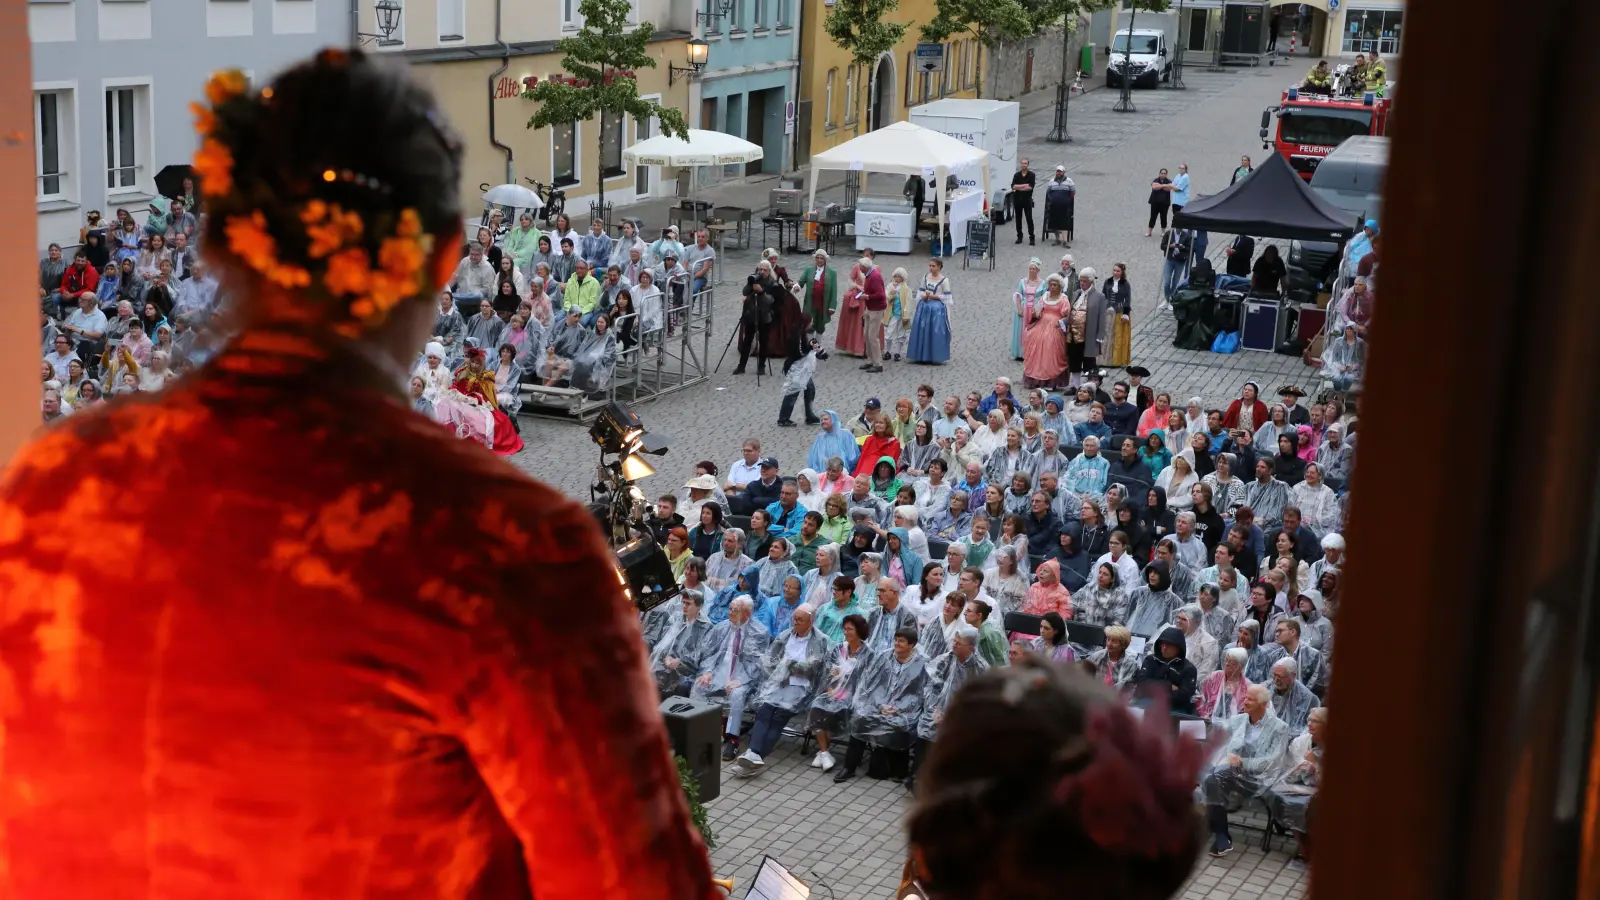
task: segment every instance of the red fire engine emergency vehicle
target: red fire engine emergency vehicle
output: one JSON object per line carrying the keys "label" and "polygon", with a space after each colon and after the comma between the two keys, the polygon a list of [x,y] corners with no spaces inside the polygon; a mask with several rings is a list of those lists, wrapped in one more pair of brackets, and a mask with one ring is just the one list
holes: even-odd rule
{"label": "red fire engine emergency vehicle", "polygon": [[[1283,93],[1280,105],[1269,108],[1262,113],[1260,136],[1264,148],[1269,148],[1285,157],[1302,178],[1309,181],[1322,160],[1347,138],[1358,135],[1384,136],[1388,134],[1394,97],[1376,97],[1370,92],[1352,97],[1333,97],[1311,94],[1297,88],[1290,88]],[[1272,127],[1274,116],[1277,121],[1276,129]]]}

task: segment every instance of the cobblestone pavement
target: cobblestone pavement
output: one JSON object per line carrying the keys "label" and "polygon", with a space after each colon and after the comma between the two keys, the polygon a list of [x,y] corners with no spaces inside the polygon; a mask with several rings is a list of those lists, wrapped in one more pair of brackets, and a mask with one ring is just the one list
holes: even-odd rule
{"label": "cobblestone pavement", "polygon": [[[1211,73],[1192,66],[1186,73],[1187,91],[1137,91],[1137,114],[1114,114],[1115,92],[1098,89],[1074,100],[1070,118],[1073,143],[1065,146],[1044,143],[1052,118],[1048,103],[1035,95],[1024,103],[1021,148],[1044,178],[1059,163],[1067,166],[1079,189],[1074,256],[1079,266],[1092,265],[1105,278],[1114,262],[1127,262],[1134,291],[1134,361],[1153,370],[1152,384],[1181,400],[1197,394],[1213,405],[1232,399],[1244,380],[1255,377],[1268,389],[1286,381],[1312,381],[1299,359],[1248,351],[1228,356],[1172,349],[1173,322],[1155,312],[1161,257],[1155,238],[1144,237],[1148,184],[1159,168],[1188,162],[1197,194],[1223,190],[1241,154],[1262,155],[1256,135],[1260,113],[1299,72],[1280,67]],[[720,874],[736,877],[741,897],[764,853],[773,854],[814,886],[813,897],[890,898],[903,862],[903,791],[891,783],[861,779],[841,787],[800,762],[792,742],[786,742],[760,780],[726,780],[722,797],[708,807],[721,844],[712,856]],[[822,365],[816,380],[819,407],[854,416],[866,397],[912,397],[918,383],[931,383],[939,396],[987,387],[998,374],[1020,378],[1021,364],[1009,359],[1013,291],[1030,255],[1038,255],[1052,272],[1063,251],[1052,247],[1016,247],[1009,225],[999,229],[999,265],[995,271],[954,268],[953,361],[939,368],[890,363],[884,375],[863,374],[853,358],[837,355]],[[661,473],[641,485],[652,496],[677,489],[702,457],[727,467],[746,437],[756,436],[789,474],[801,468],[813,430],[774,428],[782,378],[731,377],[732,359],[708,382],[636,408],[647,427],[671,436],[671,452],[654,462]],[[1280,850],[1264,853],[1242,832],[1235,853],[1219,862],[1203,858],[1183,896],[1187,900],[1282,900],[1306,895],[1305,871]],[[537,419],[522,420],[527,449],[512,459],[516,466],[584,499],[597,455],[582,426]],[[713,362],[734,323],[735,286],[753,265],[760,245],[728,254],[726,283],[717,298]],[[764,208],[765,185],[707,192],[718,201]],[[907,257],[881,256],[887,273],[902,265],[917,279],[926,267],[925,250]],[[664,205],[659,201],[630,212],[659,228]],[[807,260],[796,255],[783,261],[796,277]],[[852,255],[842,251],[835,259],[845,271]],[[1214,256],[1226,238],[1212,238]]]}
{"label": "cobblestone pavement", "polygon": [[[723,778],[721,797],[707,805],[719,845],[711,854],[718,876],[735,879],[735,897],[742,897],[766,854],[780,861],[811,888],[814,900],[885,900],[894,896],[905,859],[905,844],[901,826],[910,806],[905,789],[891,781],[876,781],[862,776],[844,784],[834,784],[831,775],[809,767],[796,741],[786,738],[768,759],[767,771],[755,779]],[[1307,896],[1306,868],[1283,851],[1287,838],[1275,838],[1270,853],[1260,850],[1262,815],[1233,816],[1235,851],[1221,860],[1202,855],[1179,900],[1299,900]]]}

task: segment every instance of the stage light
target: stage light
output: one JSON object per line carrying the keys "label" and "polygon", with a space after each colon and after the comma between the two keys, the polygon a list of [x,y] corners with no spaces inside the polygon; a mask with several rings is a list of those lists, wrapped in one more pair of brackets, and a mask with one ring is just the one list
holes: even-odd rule
{"label": "stage light", "polygon": [[635,481],[655,474],[656,470],[646,461],[635,455],[629,455],[622,461],[622,476],[629,481]]}
{"label": "stage light", "polygon": [[639,611],[644,612],[661,605],[681,593],[667,555],[650,537],[644,536],[633,541],[616,551],[619,573],[624,583],[624,590]]}

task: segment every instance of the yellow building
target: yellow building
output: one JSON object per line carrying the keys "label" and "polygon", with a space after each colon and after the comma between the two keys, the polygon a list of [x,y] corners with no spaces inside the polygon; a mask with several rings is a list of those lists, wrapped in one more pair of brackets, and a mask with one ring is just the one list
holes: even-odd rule
{"label": "yellow building", "polygon": [[898,9],[885,18],[909,26],[897,47],[868,66],[853,66],[849,53],[836,45],[824,27],[824,19],[832,7],[832,0],[801,0],[803,8],[800,61],[799,146],[797,154],[802,164],[815,154],[879,127],[906,119],[909,108],[941,97],[976,97],[977,42],[970,37],[953,36],[945,45],[943,72],[929,74],[916,71],[914,57],[920,26],[935,16],[935,0],[900,0]]}
{"label": "yellow building", "polygon": [[[565,75],[555,41],[578,30],[578,0],[405,0],[402,26],[389,37],[367,45],[373,52],[394,54],[407,63],[414,76],[433,90],[465,145],[461,193],[463,208],[475,219],[484,206],[481,185],[533,180],[563,188],[574,223],[585,223],[600,177],[604,178],[606,203],[620,206],[640,198],[673,194],[675,169],[624,166],[622,149],[655,133],[655,122],[636,122],[629,116],[607,122],[603,148],[597,119],[561,127],[534,129],[525,127],[537,104],[520,96],[525,84]],[[690,94],[685,76],[687,28],[673,20],[669,0],[635,0],[634,19],[656,22],[657,38],[648,49],[658,65],[636,71],[640,95],[668,107],[686,108]],[[373,4],[363,3],[360,31],[377,35]]]}

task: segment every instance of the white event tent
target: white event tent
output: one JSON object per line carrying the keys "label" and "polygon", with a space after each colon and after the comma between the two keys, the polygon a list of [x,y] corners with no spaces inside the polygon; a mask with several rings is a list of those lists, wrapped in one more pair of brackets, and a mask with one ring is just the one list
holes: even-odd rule
{"label": "white event tent", "polygon": [[[865,171],[934,177],[940,235],[944,232],[946,210],[945,181],[952,169],[974,164],[979,164],[981,188],[985,197],[989,196],[990,155],[987,150],[969,145],[957,139],[909,122],[895,122],[815,155],[809,160],[813,173],[825,169]],[[807,209],[814,209],[817,178],[812,176]]]}

